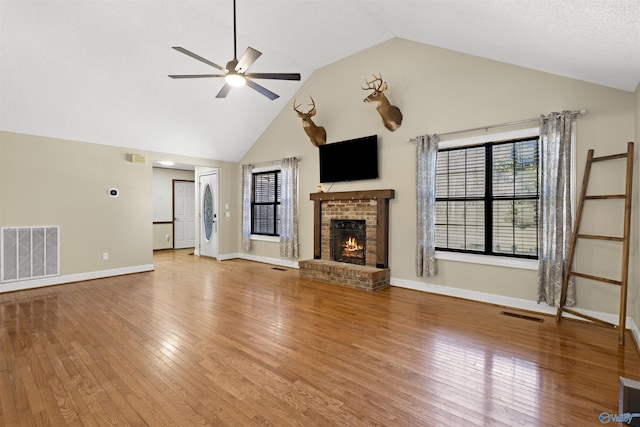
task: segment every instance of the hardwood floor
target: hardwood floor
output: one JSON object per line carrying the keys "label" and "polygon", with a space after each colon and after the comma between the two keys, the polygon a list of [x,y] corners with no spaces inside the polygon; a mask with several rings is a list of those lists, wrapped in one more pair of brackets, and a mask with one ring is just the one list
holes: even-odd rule
{"label": "hardwood floor", "polygon": [[300,279],[297,271],[242,260],[218,261],[190,256],[188,250],[155,254],[156,271],[18,292],[0,294],[0,425],[171,426],[205,425],[316,426],[494,426],[600,425],[600,413],[618,414],[618,376],[640,379],[640,358],[630,334],[625,348],[619,348],[615,331],[566,319],[557,325],[551,316],[539,322],[499,314],[505,308],[397,288],[371,293]]}

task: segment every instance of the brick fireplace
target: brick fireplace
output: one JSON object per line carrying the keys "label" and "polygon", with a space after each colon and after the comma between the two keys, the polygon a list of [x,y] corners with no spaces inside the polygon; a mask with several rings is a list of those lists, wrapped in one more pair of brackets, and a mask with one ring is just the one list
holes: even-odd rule
{"label": "brick fireplace", "polygon": [[311,193],[310,198],[314,203],[314,260],[299,261],[300,277],[333,283],[365,290],[375,290],[389,286],[390,275],[388,265],[389,211],[389,200],[394,197],[394,189],[325,193]]}

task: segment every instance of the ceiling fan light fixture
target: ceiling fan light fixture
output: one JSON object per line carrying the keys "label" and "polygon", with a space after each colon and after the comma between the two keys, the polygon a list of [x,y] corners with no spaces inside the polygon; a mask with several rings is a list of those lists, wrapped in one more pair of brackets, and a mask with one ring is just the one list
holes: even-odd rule
{"label": "ceiling fan light fixture", "polygon": [[245,77],[239,74],[235,73],[230,73],[225,76],[225,82],[230,85],[234,87],[237,87],[245,85],[246,81]]}
{"label": "ceiling fan light fixture", "polygon": [[238,61],[237,56],[236,17],[235,0],[233,0],[233,37],[234,57],[223,67],[208,60],[188,50],[178,46],[172,47],[176,50],[197,60],[221,71],[224,74],[207,74],[169,75],[170,78],[177,79],[210,78],[225,77],[225,84],[216,95],[216,98],[225,98],[232,88],[245,85],[258,92],[271,100],[276,100],[279,96],[273,92],[255,82],[254,79],[289,80],[300,80],[300,73],[249,73],[250,79],[245,78],[245,74],[250,66],[263,54],[249,46]]}

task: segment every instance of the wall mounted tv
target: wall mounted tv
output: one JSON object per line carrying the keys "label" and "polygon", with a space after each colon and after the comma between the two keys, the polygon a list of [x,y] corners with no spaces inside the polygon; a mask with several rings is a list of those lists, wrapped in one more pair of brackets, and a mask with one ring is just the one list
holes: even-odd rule
{"label": "wall mounted tv", "polygon": [[319,146],[320,183],[326,183],[374,179],[378,178],[378,162],[377,135],[363,137],[327,144]]}

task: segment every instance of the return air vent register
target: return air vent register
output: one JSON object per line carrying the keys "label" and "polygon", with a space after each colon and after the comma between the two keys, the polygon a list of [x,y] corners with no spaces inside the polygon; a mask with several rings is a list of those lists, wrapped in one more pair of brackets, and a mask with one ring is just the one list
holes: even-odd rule
{"label": "return air vent register", "polygon": [[4,283],[55,276],[59,275],[59,226],[42,226],[40,227],[7,227],[1,229],[0,238],[0,283]]}

